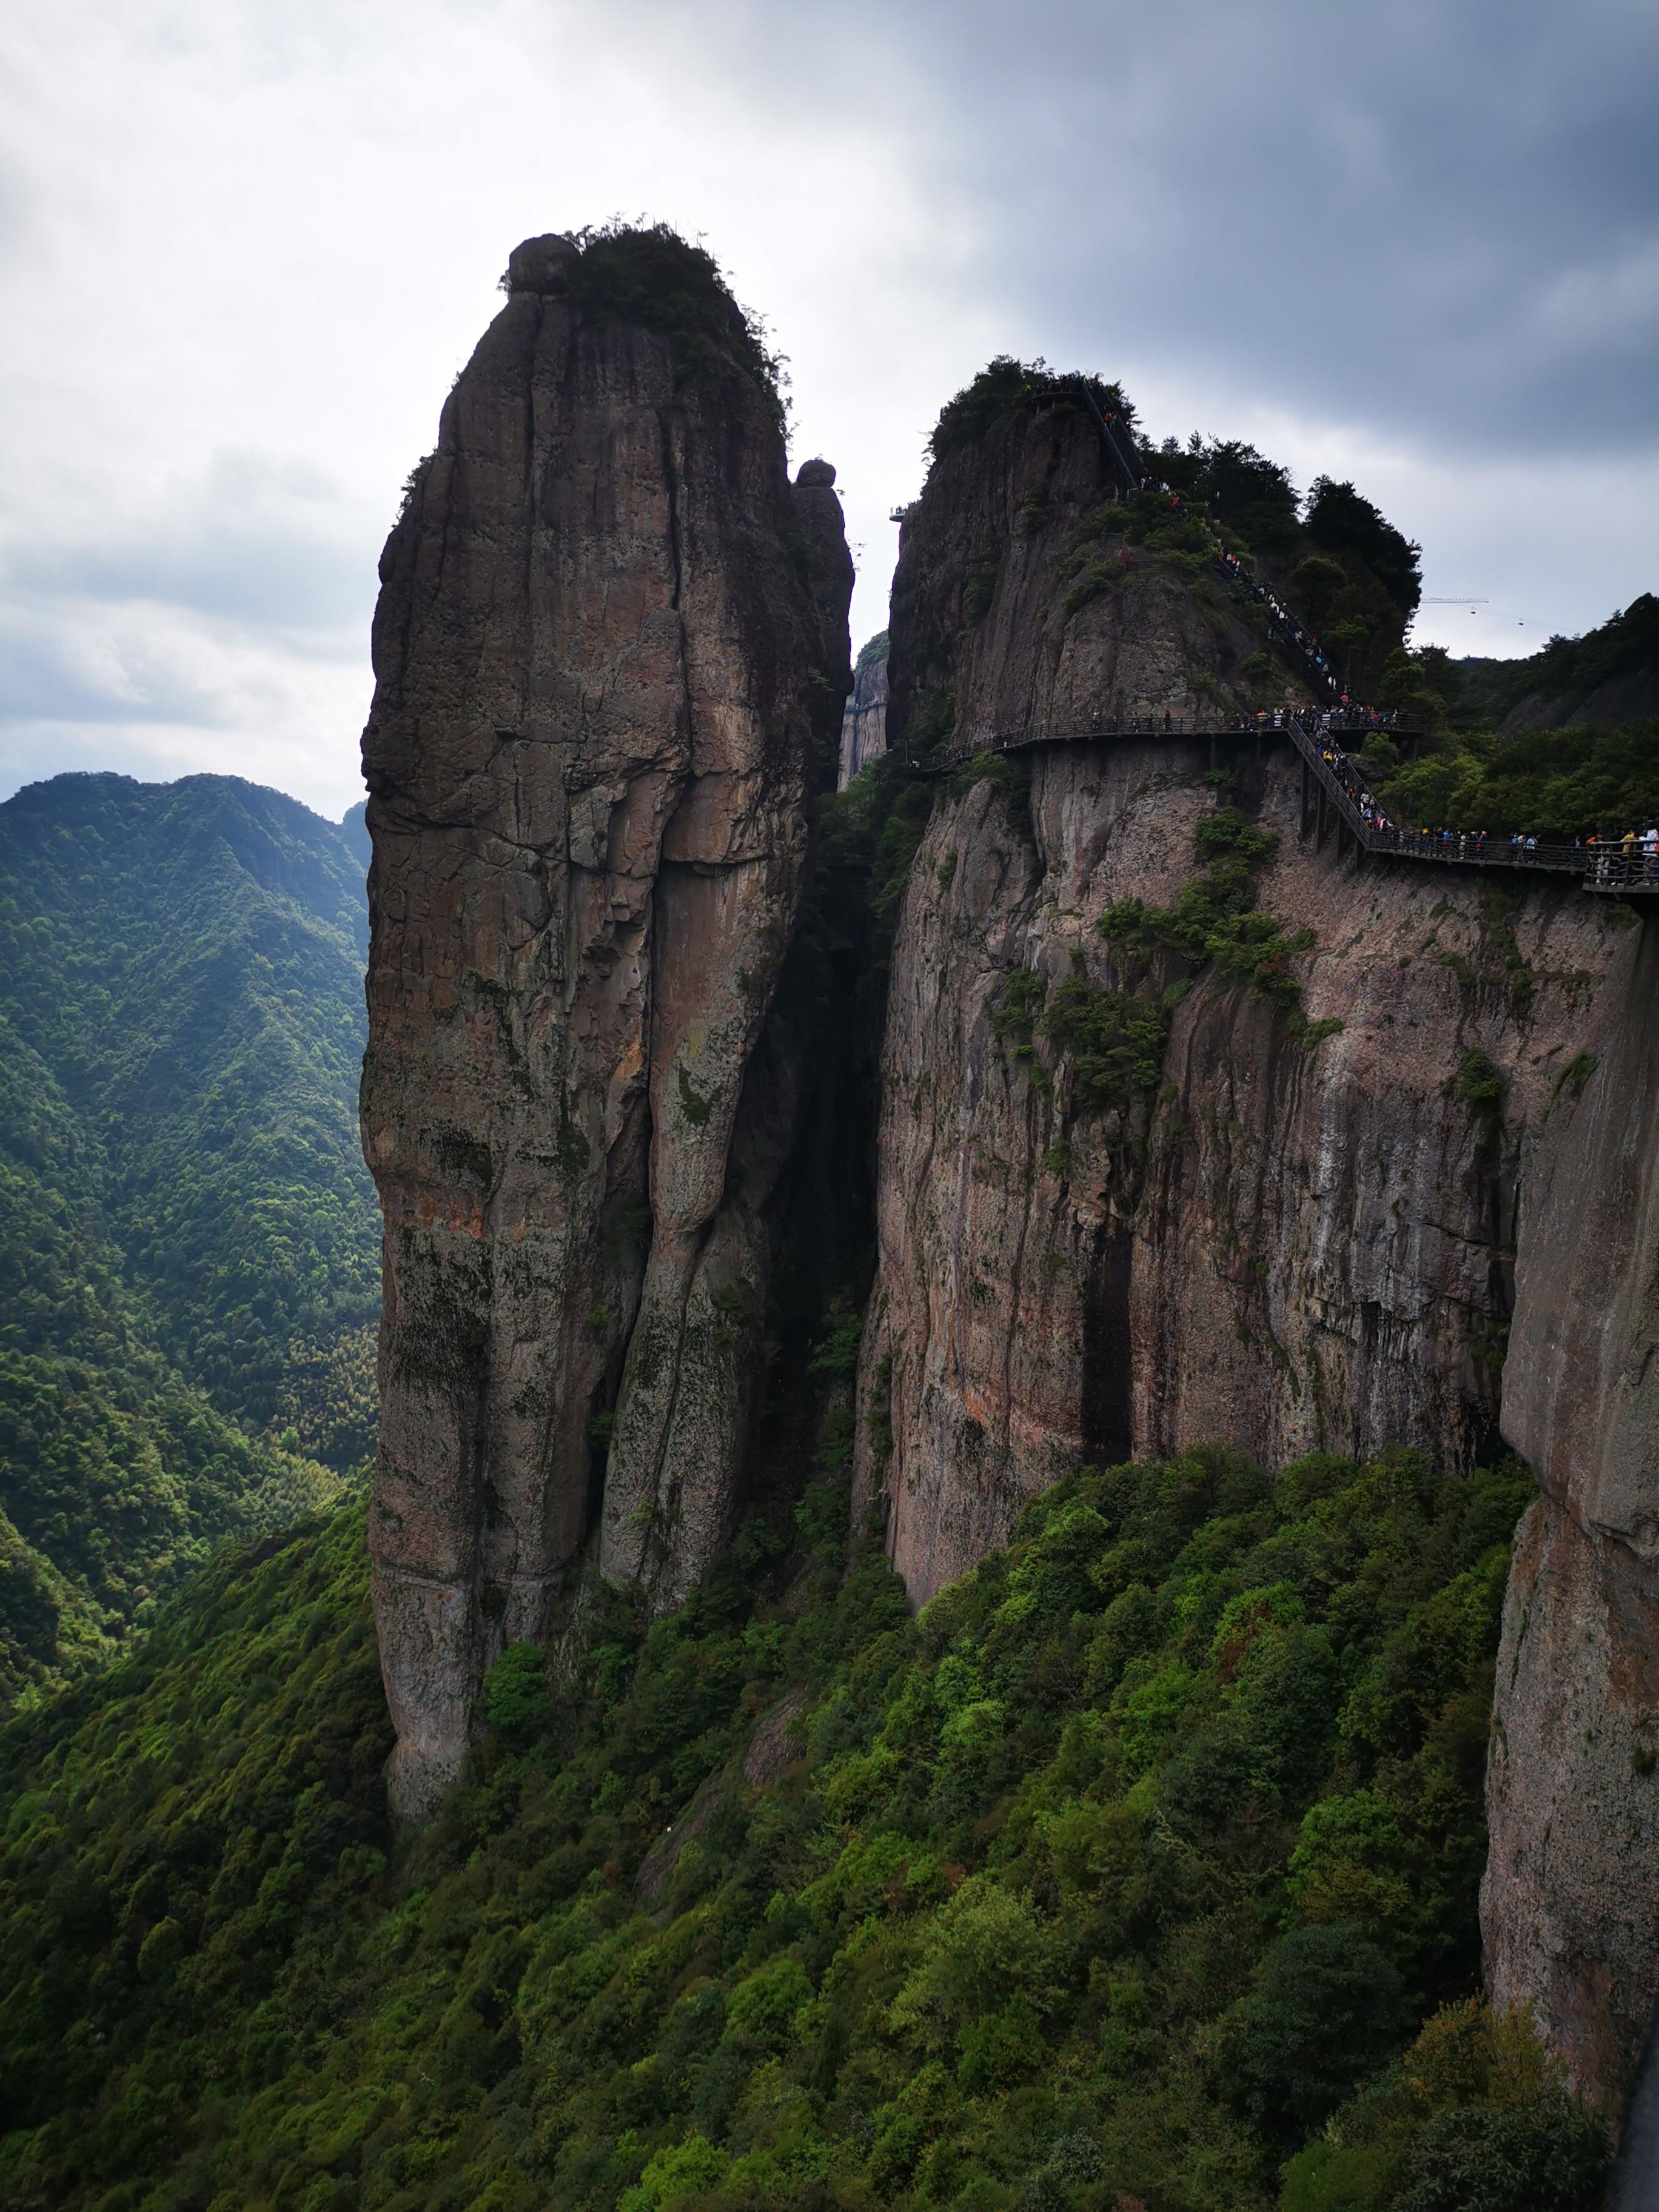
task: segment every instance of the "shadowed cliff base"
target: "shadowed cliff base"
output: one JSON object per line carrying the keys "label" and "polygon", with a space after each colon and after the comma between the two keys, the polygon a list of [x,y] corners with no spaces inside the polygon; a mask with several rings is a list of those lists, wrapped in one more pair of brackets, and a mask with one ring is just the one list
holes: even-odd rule
{"label": "shadowed cliff base", "polygon": [[729,1528],[747,1448],[774,1252],[775,1198],[793,1146],[803,1069],[767,1024],[808,865],[808,798],[832,785],[842,706],[850,683],[845,615],[852,575],[830,466],[809,462],[789,485],[773,364],[708,256],[665,229],[527,240],[511,258],[505,306],[459,378],[385,554],[375,629],[377,691],[363,744],[374,860],[363,1137],[386,1218],[382,1431],[370,1527],[383,1661],[398,1737],[393,1794],[406,1814],[423,1814],[460,1771],[482,1674],[504,1644],[557,1633],[559,1598],[595,1515],[602,1571],[655,1608],[684,1595]]}

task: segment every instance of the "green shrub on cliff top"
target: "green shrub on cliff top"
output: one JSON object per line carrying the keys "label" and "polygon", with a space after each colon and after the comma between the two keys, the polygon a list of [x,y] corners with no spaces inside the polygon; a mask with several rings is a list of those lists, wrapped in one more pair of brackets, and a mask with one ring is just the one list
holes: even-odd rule
{"label": "green shrub on cliff top", "polygon": [[1056,374],[1041,359],[1027,363],[1008,356],[998,356],[944,406],[929,440],[929,454],[935,460],[981,439],[1000,422],[1016,413],[1081,408],[1085,390],[1105,414],[1119,416],[1133,432],[1133,411],[1119,386],[1093,375]]}
{"label": "green shrub on cliff top", "polygon": [[[1408,1453],[1364,1466],[1317,1455],[1272,1479],[1221,1451],[1074,1476],[1030,1505],[1012,1542],[913,1620],[878,1553],[839,1571],[753,1525],[683,1611],[647,1630],[614,1600],[575,1686],[537,1723],[538,1662],[522,1648],[491,1675],[492,1732],[450,1813],[401,1863],[390,1855],[377,1771],[386,1747],[356,1515],[204,1582],[134,1661],[0,1735],[1,2200],[23,2212],[50,2207],[582,2208],[1110,2208],[1126,2196],[1172,2212],[1273,2205],[1283,2160],[1304,2212],[1433,2191],[1498,2146],[1517,2172],[1540,2151],[1580,2177],[1559,2204],[1589,2212],[1601,2139],[1554,2087],[1522,2027],[1502,2031],[1527,2063],[1457,2062],[1476,1973],[1483,1738],[1510,1528],[1531,1486],[1521,1471],[1435,1474]],[[771,1713],[766,1784],[741,1774],[755,1715]]]}
{"label": "green shrub on cliff top", "polygon": [[688,241],[667,224],[635,225],[618,221],[575,234],[580,256],[568,278],[568,296],[580,304],[661,331],[672,343],[678,365],[685,375],[720,374],[735,367],[757,380],[782,422],[784,408],[782,363],[768,348],[760,320],[737,303],[717,261],[702,247]]}

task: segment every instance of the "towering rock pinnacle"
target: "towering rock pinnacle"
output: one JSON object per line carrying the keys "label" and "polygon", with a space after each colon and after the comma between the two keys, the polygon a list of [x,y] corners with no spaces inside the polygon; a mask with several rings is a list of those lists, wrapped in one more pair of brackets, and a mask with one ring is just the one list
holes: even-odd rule
{"label": "towering rock pinnacle", "polygon": [[381,1431],[370,1532],[383,1666],[398,1737],[392,1784],[402,1815],[419,1818],[460,1769],[482,1672],[506,1643],[546,1633],[551,1601],[596,1516],[603,1571],[661,1606],[684,1594],[721,1537],[739,1475],[769,1259],[768,1201],[791,1140],[788,1072],[758,1046],[797,908],[810,791],[830,785],[848,660],[849,562],[829,465],[808,462],[792,488],[767,362],[706,256],[662,233],[526,241],[510,259],[507,301],[457,383],[384,555],[374,639],[377,689],[363,745],[374,855],[362,1136],[386,1217]]}

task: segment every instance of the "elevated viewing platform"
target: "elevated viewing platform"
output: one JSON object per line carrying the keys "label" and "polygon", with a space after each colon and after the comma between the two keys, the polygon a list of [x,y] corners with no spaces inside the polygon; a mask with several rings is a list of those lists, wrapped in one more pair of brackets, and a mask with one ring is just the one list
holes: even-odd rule
{"label": "elevated viewing platform", "polygon": [[1145,740],[1207,741],[1214,750],[1225,744],[1290,743],[1302,758],[1302,784],[1297,835],[1319,845],[1334,828],[1339,848],[1385,860],[1435,866],[1572,876],[1588,893],[1648,902],[1659,899],[1659,850],[1649,850],[1633,833],[1620,839],[1553,842],[1469,830],[1406,830],[1389,822],[1373,801],[1357,760],[1342,748],[1342,738],[1381,736],[1411,745],[1426,732],[1422,717],[1362,711],[1293,714],[1283,710],[1246,716],[1178,717],[1169,714],[1097,719],[1085,725],[991,734],[917,755],[901,745],[894,757],[904,771],[923,779],[944,775],[986,756],[1008,756],[1048,746]]}
{"label": "elevated viewing platform", "polygon": [[[1006,755],[1047,745],[1147,738],[1281,742],[1289,737],[1297,718],[1280,710],[1251,715],[1180,717],[1168,714],[1093,719],[1087,723],[1061,726],[1041,726],[1032,729],[965,738],[952,745],[915,755],[902,745],[895,756],[912,774],[925,777],[947,773],[984,754]],[[1425,733],[1425,724],[1419,715],[1376,716],[1356,712],[1330,714],[1328,726],[1333,734],[1382,735],[1412,744]]]}

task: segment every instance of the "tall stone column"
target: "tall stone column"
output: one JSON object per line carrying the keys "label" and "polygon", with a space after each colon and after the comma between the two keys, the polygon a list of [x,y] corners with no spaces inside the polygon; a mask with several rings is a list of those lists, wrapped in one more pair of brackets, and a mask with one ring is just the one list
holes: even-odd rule
{"label": "tall stone column", "polygon": [[732,1346],[765,1299],[765,1178],[733,1182],[731,1157],[756,1048],[794,920],[811,790],[833,781],[835,737],[848,681],[846,609],[852,576],[827,464],[788,483],[779,407],[764,356],[706,256],[660,232],[526,241],[511,257],[504,305],[459,380],[384,555],[374,639],[377,688],[363,745],[374,860],[363,1140],[385,1218],[382,1426],[370,1522],[376,1618],[398,1742],[391,1777],[399,1814],[422,1818],[462,1769],[483,1672],[508,1641],[541,1638],[587,1528],[603,1520],[603,1566],[660,1606],[689,1587],[724,1533],[739,1476],[751,1376]]}

